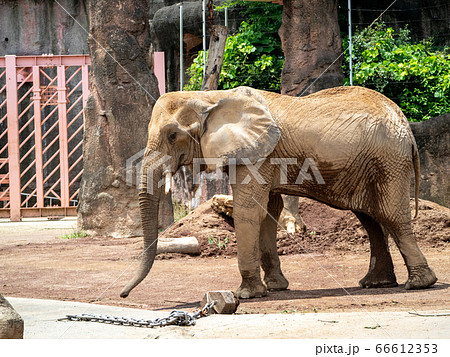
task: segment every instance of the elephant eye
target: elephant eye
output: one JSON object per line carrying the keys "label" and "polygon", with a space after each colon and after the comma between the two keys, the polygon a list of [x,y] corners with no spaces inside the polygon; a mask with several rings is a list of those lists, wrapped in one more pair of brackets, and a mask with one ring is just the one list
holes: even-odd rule
{"label": "elephant eye", "polygon": [[169,132],[168,136],[168,140],[173,144],[174,140],[175,141],[177,133],[175,132]]}

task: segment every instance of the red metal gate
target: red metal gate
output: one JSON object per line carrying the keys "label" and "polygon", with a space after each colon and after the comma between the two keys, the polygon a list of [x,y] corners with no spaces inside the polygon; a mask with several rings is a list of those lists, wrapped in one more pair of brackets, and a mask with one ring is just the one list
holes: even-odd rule
{"label": "red metal gate", "polygon": [[[89,55],[49,56],[12,56],[0,57],[0,218],[9,218],[13,221],[18,221],[23,217],[36,217],[76,215],[77,198],[82,171],[82,146],[84,123],[84,108],[89,94],[88,81],[90,59]],[[164,52],[155,52],[154,57],[154,71],[159,83],[160,94],[165,92]]]}
{"label": "red metal gate", "polygon": [[13,221],[17,221],[24,217],[59,215],[75,215],[80,178],[82,173],[82,143],[84,123],[83,110],[88,97],[88,67],[91,59],[86,55],[79,56],[7,56],[0,59],[0,217],[9,217]]}

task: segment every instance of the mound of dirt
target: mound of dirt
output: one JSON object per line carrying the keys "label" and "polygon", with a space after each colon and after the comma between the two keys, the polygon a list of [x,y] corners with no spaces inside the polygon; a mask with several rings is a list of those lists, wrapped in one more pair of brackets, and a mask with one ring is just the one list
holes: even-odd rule
{"label": "mound of dirt", "polygon": [[237,252],[235,233],[232,219],[224,215],[219,215],[212,209],[211,204],[212,199],[200,205],[186,216],[175,223],[163,233],[163,237],[174,237],[195,236],[199,242],[201,250],[201,256],[231,255],[235,255]]}
{"label": "mound of dirt", "polygon": [[[351,211],[338,210],[310,199],[299,198],[299,211],[307,228],[307,232],[290,235],[279,229],[277,242],[279,254],[321,253],[327,250],[336,250],[357,252],[369,250],[369,241],[365,230]],[[235,255],[237,251],[234,227],[232,219],[218,214],[211,208],[211,199],[177,222],[164,232],[164,237],[172,237],[195,236],[198,240],[201,247],[201,256]],[[450,241],[450,209],[429,201],[419,200],[419,217],[413,221],[412,225],[417,241],[421,247],[440,247],[447,246]],[[411,201],[412,209],[415,201]]]}

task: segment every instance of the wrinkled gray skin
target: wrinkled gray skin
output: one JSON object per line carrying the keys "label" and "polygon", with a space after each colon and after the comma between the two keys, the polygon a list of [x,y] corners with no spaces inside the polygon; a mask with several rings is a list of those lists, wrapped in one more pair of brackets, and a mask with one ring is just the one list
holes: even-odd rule
{"label": "wrinkled gray skin", "polygon": [[[397,284],[387,242],[388,233],[393,237],[405,261],[409,274],[405,289],[429,288],[437,280],[416,243],[411,227],[411,216],[409,192],[411,173],[415,173],[416,213],[419,172],[419,162],[416,144],[405,116],[393,102],[377,92],[359,87],[342,87],[324,90],[306,97],[297,98],[242,87],[233,90],[202,92],[174,92],[163,95],[155,105],[148,131],[149,137],[144,161],[140,199],[141,213],[144,232],[144,254],[136,275],[120,294],[124,297],[147,276],[156,255],[159,199],[163,192],[158,183],[166,175],[168,179],[183,165],[191,165],[194,158],[221,158],[225,164],[232,159],[236,160],[236,183],[232,184],[234,204],[233,210],[238,251],[238,263],[243,282],[236,291],[239,298],[262,297],[270,290],[279,290],[288,288],[288,282],[282,273],[276,247],[277,221],[283,206],[281,194],[309,197],[336,208],[352,210],[368,232],[371,250],[369,272],[360,282],[361,287],[391,287]],[[312,167],[297,180],[305,159],[312,159],[320,173],[322,182]],[[282,170],[282,165],[272,163],[279,158],[296,158],[298,163],[287,165],[287,172]],[[161,165],[156,160],[166,154],[171,155],[170,160]],[[258,168],[257,175],[253,173],[251,164]],[[260,265],[265,273],[262,281],[260,274]],[[155,157],[155,152],[162,153]]]}

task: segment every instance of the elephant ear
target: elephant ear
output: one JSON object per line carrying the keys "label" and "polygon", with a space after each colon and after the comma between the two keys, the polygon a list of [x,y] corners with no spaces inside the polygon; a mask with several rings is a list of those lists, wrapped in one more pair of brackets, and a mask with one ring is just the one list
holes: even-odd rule
{"label": "elephant ear", "polygon": [[196,102],[197,112],[202,112],[202,132],[200,138],[200,142],[204,158],[220,158],[225,166],[232,158],[238,165],[248,163],[242,160],[246,158],[252,163],[256,163],[258,159],[267,157],[274,149],[280,137],[280,132],[263,98],[248,88],[240,88],[236,90],[229,91],[229,95],[223,98],[214,105],[210,106],[203,102]]}

